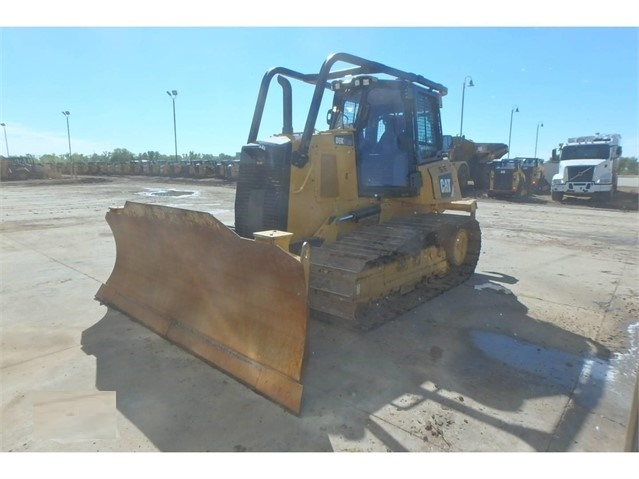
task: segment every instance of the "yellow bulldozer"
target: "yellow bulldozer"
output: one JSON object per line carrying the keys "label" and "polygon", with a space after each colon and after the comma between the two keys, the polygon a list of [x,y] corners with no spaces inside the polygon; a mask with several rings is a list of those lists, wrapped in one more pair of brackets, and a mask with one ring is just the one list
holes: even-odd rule
{"label": "yellow bulldozer", "polygon": [[[116,260],[112,274],[96,294],[96,299],[126,314],[291,411],[299,415],[303,388],[301,380],[309,318],[334,322],[362,330],[370,329],[465,281],[473,274],[480,254],[481,231],[475,216],[476,200],[462,201],[454,166],[444,157],[440,111],[447,88],[422,76],[349,54],[336,52],[323,62],[318,73],[303,73],[283,67],[269,68],[261,82],[247,143],[242,147],[236,189],[234,226],[226,226],[208,213],[133,202],[108,210],[106,217],[116,241]],[[272,79],[282,87],[282,133],[257,139]],[[292,80],[313,86],[304,129],[296,133],[292,125]],[[325,92],[332,92],[332,104],[326,113],[327,129],[315,130]]]}

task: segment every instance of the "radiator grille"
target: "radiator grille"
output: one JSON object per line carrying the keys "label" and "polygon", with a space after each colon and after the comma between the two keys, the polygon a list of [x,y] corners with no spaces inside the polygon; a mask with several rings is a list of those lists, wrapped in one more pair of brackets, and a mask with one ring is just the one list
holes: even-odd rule
{"label": "radiator grille", "polygon": [[287,227],[291,147],[290,142],[273,144],[267,143],[246,145],[242,148],[235,202],[235,230],[241,237],[252,238],[254,232],[275,229],[286,231]]}
{"label": "radiator grille", "polygon": [[591,182],[593,178],[594,166],[587,166],[581,165],[579,166],[570,166],[566,168],[567,172],[567,182]]}
{"label": "radiator grille", "polygon": [[513,170],[496,170],[494,177],[494,190],[511,190],[512,188],[513,174]]}

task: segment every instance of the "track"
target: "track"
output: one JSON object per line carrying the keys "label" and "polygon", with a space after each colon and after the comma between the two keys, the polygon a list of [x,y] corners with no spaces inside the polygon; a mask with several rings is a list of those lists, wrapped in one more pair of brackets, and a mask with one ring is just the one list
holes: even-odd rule
{"label": "track", "polygon": [[[366,227],[357,232],[346,235],[335,242],[312,250],[309,298],[312,317],[321,320],[337,321],[355,329],[368,330],[391,320],[422,303],[466,281],[474,272],[481,250],[481,234],[478,222],[471,217],[452,214],[427,214],[395,219],[383,224]],[[445,252],[452,238],[461,228],[467,232],[467,251],[462,263],[456,266],[449,261],[450,254]],[[365,294],[371,284],[376,287],[375,293]]]}

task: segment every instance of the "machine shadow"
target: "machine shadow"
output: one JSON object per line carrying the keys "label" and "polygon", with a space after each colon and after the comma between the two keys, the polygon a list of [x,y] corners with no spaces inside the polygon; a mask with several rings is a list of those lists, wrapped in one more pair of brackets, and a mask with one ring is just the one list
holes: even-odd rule
{"label": "machine shadow", "polygon": [[180,452],[230,452],[331,451],[326,435],[312,424],[305,424],[278,405],[259,395],[224,373],[173,344],[116,310],[109,307],[103,318],[82,333],[81,343],[83,352],[96,358],[96,388],[102,391],[116,391],[116,408],[161,451]]}
{"label": "machine shadow", "polygon": [[537,205],[543,205],[549,203],[545,198],[534,195],[530,195],[528,196],[519,197],[517,196],[495,196],[491,199],[513,203]]}
{"label": "machine shadow", "polygon": [[596,199],[572,197],[564,197],[561,203],[565,205],[582,206],[597,209],[609,209],[627,211],[639,211],[639,194],[635,191],[617,191],[613,200],[605,201],[597,201]]}
{"label": "machine shadow", "polygon": [[[583,423],[601,397],[605,385],[600,375],[583,374],[594,365],[604,372],[611,352],[596,342],[529,316],[527,308],[507,288],[518,279],[492,272],[474,275],[467,283],[441,295],[377,329],[361,333],[311,319],[303,374],[304,394],[299,418],[216,369],[167,341],[112,308],[100,321],[82,333],[82,349],[97,359],[96,388],[116,392],[118,410],[161,451],[259,451],[270,452],[353,450],[380,450],[399,451],[439,451],[486,450],[486,444],[457,445],[446,438],[470,433],[478,424],[520,439],[535,451],[567,451]],[[547,412],[558,415],[550,430],[520,412],[526,401],[560,397],[573,406]],[[509,443],[492,445],[488,450],[515,451]],[[489,281],[502,289],[479,289]],[[372,435],[378,448],[365,448]]]}
{"label": "machine shadow", "polygon": [[[497,273],[475,274],[466,284],[447,292],[392,322],[372,331],[358,335],[346,334],[329,325],[312,323],[308,349],[310,355],[304,378],[306,399],[303,403],[302,417],[325,413],[327,406],[343,409],[341,416],[347,417],[349,408],[364,413],[357,427],[336,424],[333,433],[340,431],[348,441],[356,442],[371,434],[384,443],[384,435],[373,432],[383,424],[392,424],[436,450],[453,451],[501,451],[522,450],[513,436],[528,445],[523,448],[538,451],[568,451],[586,419],[603,395],[610,351],[599,343],[528,315],[528,309],[507,287],[518,279]],[[459,446],[445,439],[447,430],[450,437],[477,436],[477,441],[488,441],[480,436],[479,429],[500,431],[510,442],[469,446],[467,438]],[[555,407],[538,416],[545,416],[544,424],[522,408],[532,401],[542,402],[552,398]],[[388,450],[405,450],[395,448],[392,438],[386,445]],[[496,287],[482,289],[488,282]],[[371,425],[371,417],[380,420]]]}

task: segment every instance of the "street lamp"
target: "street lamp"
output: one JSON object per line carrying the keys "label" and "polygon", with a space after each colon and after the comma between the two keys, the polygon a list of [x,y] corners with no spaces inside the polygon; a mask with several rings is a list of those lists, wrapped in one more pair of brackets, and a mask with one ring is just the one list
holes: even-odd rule
{"label": "street lamp", "polygon": [[510,149],[511,143],[511,135],[512,131],[513,115],[514,113],[519,111],[518,107],[516,105],[511,109],[510,124],[509,134],[508,151],[508,157],[506,158],[510,158],[510,154],[511,148]]}
{"label": "street lamp", "polygon": [[8,144],[6,130],[6,125],[3,121],[3,123],[0,123],[0,126],[2,126],[4,131],[5,143],[7,153],[7,157],[8,159],[10,155],[9,152]]}
{"label": "street lamp", "polygon": [[[474,85],[474,84],[471,77],[467,76],[464,78],[462,94],[461,112],[461,116],[460,131],[459,136],[462,137],[463,121],[464,110],[465,90],[466,86],[471,87],[475,86]],[[467,80],[469,80],[468,85],[467,84]]]}
{"label": "street lamp", "polygon": [[72,176],[75,177],[75,173],[74,162],[72,158],[71,145],[70,139],[69,118],[70,112],[68,111],[62,111],[62,113],[66,118],[67,130],[68,136],[69,158],[71,162],[71,168]]}
{"label": "street lamp", "polygon": [[177,90],[172,90],[171,92],[167,91],[166,93],[171,97],[173,106],[173,112],[174,132],[175,154],[175,159],[176,163],[178,161],[177,146],[176,122],[175,105],[175,98],[177,95]]}
{"label": "street lamp", "polygon": [[538,142],[539,128],[544,126],[542,122],[540,122],[537,124],[536,135],[535,146],[535,150],[534,157],[537,158],[537,148]]}

